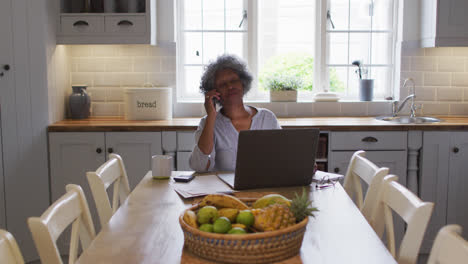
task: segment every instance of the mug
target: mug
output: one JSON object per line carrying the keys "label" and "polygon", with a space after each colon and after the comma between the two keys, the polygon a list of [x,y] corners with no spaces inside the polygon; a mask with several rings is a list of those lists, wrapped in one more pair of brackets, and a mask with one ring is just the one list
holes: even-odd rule
{"label": "mug", "polygon": [[166,179],[170,177],[172,172],[172,161],[173,157],[169,155],[155,155],[153,156],[152,157],[152,174],[153,178],[162,179]]}

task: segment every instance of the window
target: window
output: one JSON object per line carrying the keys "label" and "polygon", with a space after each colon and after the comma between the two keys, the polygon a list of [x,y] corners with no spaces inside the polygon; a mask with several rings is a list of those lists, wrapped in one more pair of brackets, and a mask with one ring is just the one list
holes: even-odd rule
{"label": "window", "polygon": [[325,90],[339,92],[344,99],[358,99],[358,78],[355,73],[356,67],[351,64],[354,60],[361,60],[366,73],[362,76],[375,79],[374,99],[382,99],[391,95],[395,41],[396,9],[394,0],[195,0],[178,0],[178,29],[177,56],[178,100],[200,101],[204,99],[199,91],[199,82],[204,66],[221,54],[226,53],[233,53],[246,60],[255,78],[252,89],[245,100],[256,101],[268,101],[269,95],[264,86],[265,81],[271,74],[280,72],[284,75],[300,76],[304,85],[304,90],[299,91],[299,100],[312,100],[313,93]]}

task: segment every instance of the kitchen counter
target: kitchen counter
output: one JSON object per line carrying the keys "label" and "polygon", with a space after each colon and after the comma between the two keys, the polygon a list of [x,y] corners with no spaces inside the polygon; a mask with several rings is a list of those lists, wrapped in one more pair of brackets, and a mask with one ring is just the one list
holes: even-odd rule
{"label": "kitchen counter", "polygon": [[[278,118],[280,125],[284,128],[298,128],[315,127],[325,131],[350,131],[354,130],[359,131],[365,130],[376,131],[396,131],[419,130],[468,130],[468,116],[446,117],[448,116],[435,116],[445,121],[444,122],[425,124],[399,124],[377,120],[373,117],[319,117],[297,118]],[[117,117],[96,117],[82,120],[65,120],[54,123],[48,127],[48,132],[105,132],[132,131],[136,132],[151,131],[159,131],[196,130],[201,118],[175,118],[171,120],[147,121],[132,121]]]}

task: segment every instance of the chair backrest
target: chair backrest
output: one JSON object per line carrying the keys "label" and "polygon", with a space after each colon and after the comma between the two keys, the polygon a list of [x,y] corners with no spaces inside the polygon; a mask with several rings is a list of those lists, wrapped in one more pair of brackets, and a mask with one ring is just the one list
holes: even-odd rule
{"label": "chair backrest", "polygon": [[[355,152],[351,158],[344,180],[344,188],[348,194],[355,202],[357,206],[361,211],[365,218],[369,221],[374,208],[376,200],[384,178],[389,173],[389,169],[385,167],[380,168],[370,161],[365,158],[365,151],[360,150]],[[362,191],[361,178],[368,186],[367,192],[364,200]]]}
{"label": "chair backrest", "polygon": [[42,263],[53,264],[63,264],[56,242],[58,238],[69,225],[72,225],[71,232],[71,236],[69,254],[69,264],[74,263],[77,258],[79,240],[81,243],[81,247],[84,251],[95,237],[95,231],[87,202],[82,189],[79,185],[68,184],[66,187],[66,193],[49,207],[40,217],[30,217],[27,221]]}
{"label": "chair backrest", "polygon": [[[98,213],[101,225],[101,227],[105,226],[118,208],[125,200],[129,196],[130,190],[126,170],[122,158],[116,154],[110,154],[109,159],[94,172],[87,172],[87,177],[94,199]],[[108,196],[107,189],[113,184],[113,191],[112,206]]]}
{"label": "chair backrest", "polygon": [[464,240],[461,236],[462,230],[461,226],[457,225],[447,225],[442,228],[438,233],[435,240],[429,257],[428,264],[457,264],[468,263],[468,241]]}
{"label": "chair backrest", "polygon": [[[417,258],[424,235],[433,210],[434,204],[430,202],[424,202],[414,194],[396,181],[398,177],[394,175],[387,175],[384,179],[380,193],[378,197],[376,206],[372,214],[371,223],[376,231],[381,229],[374,226],[384,222],[385,228],[385,233],[387,240],[387,246],[390,252],[400,264],[416,264]],[[403,237],[397,255],[395,247],[395,241],[392,210],[398,215],[407,223],[407,227]],[[376,232],[382,238],[383,233]]]}
{"label": "chair backrest", "polygon": [[10,233],[5,230],[0,229],[0,263],[11,264],[24,264],[24,260],[15,239],[14,238],[11,233]]}

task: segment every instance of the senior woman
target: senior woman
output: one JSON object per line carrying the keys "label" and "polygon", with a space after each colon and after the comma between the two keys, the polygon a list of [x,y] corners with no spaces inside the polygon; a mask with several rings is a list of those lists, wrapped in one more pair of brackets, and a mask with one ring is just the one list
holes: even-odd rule
{"label": "senior woman", "polygon": [[[243,104],[243,96],[250,90],[253,77],[249,72],[245,63],[235,56],[231,55],[222,55],[213,62],[208,65],[201,79],[200,90],[205,94],[205,100],[204,105],[207,115],[202,118],[195,134],[195,138],[197,143],[190,157],[190,165],[192,169],[198,172],[215,171],[235,171],[238,137],[240,130],[277,129],[281,129],[275,115],[269,110],[262,108],[257,108]],[[223,107],[216,111],[215,102]]]}

